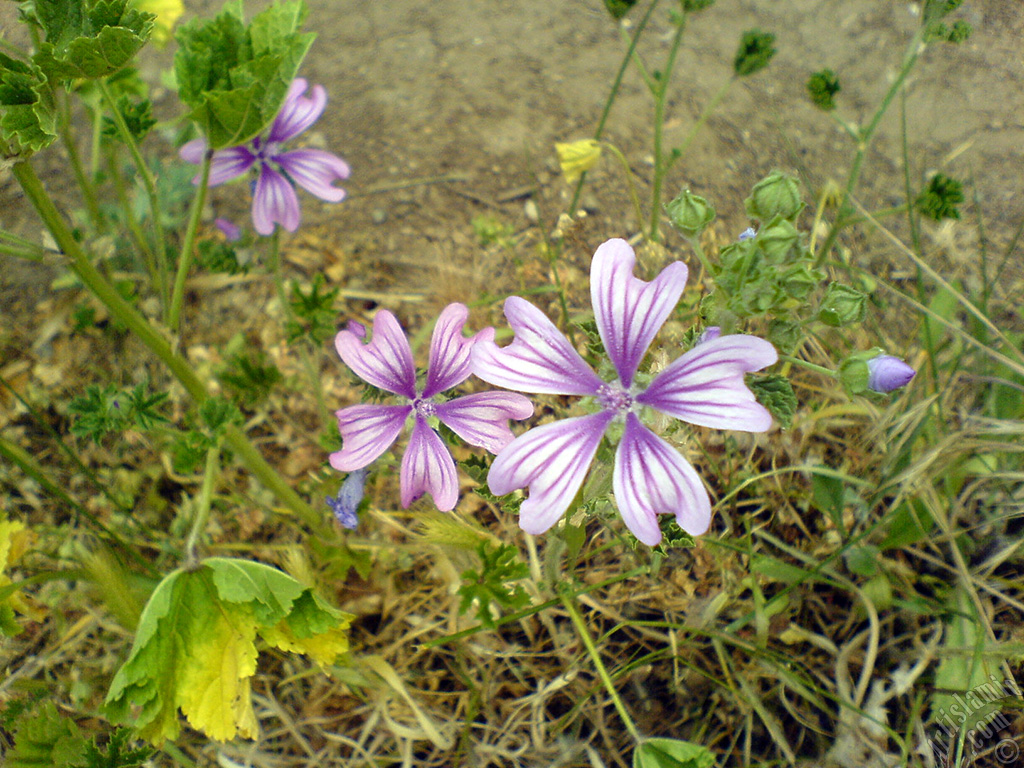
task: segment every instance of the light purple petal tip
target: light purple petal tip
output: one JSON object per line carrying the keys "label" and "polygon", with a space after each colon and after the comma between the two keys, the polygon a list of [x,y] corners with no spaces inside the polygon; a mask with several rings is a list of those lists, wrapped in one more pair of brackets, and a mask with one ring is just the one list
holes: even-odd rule
{"label": "light purple petal tip", "polygon": [[769,412],[758,403],[744,381],[744,374],[759,370],[777,361],[777,353],[770,343],[757,337],[745,335],[725,335],[698,345],[679,358],[658,374],[645,391],[635,398],[638,402],[690,423],[713,428],[760,432],[768,430],[772,422]]}
{"label": "light purple petal tip", "polygon": [[303,96],[309,84],[302,78],[296,78],[292,83],[282,107],[272,125],[267,142],[283,142],[291,139],[305,131],[319,119],[325,109],[327,98],[325,89],[319,85],[314,86],[310,97]]}
{"label": "light purple petal tip", "polygon": [[614,414],[603,412],[592,415],[561,420],[535,428],[517,438],[497,455],[488,474],[488,485],[494,494],[503,495],[521,488],[529,488],[529,496],[520,507],[520,527],[529,534],[540,534],[551,528],[565,513],[582,484],[604,433]]}
{"label": "light purple petal tip", "polygon": [[[256,162],[256,158],[247,147],[240,146],[216,151],[211,160],[210,171],[208,181],[208,186],[213,187],[234,179],[248,171]],[[201,180],[201,173],[193,178],[193,183],[198,184]]]}
{"label": "light purple petal tip", "polygon": [[688,268],[681,262],[674,262],[665,267],[653,281],[647,282],[634,277],[635,253],[624,239],[612,239],[600,245],[593,258],[591,273],[591,291],[596,323],[606,350],[619,375],[621,383],[628,388],[651,342],[678,302],[686,283]]}
{"label": "light purple petal tip", "polygon": [[350,170],[346,162],[330,152],[313,149],[300,149],[274,155],[274,159],[295,183],[320,199],[330,202],[338,202],[346,197],[346,190],[332,186],[335,181],[348,178]]}
{"label": "light purple petal tip", "polygon": [[613,490],[617,506],[627,526],[637,539],[650,546],[658,544],[662,537],[658,519],[658,514],[675,513],[679,526],[693,536],[704,534],[710,525],[711,511],[710,500],[701,480],[693,468],[675,448],[643,426],[634,414],[628,414],[623,436],[616,453],[613,481]]}
{"label": "light purple petal tip", "polygon": [[916,376],[916,371],[910,366],[900,359],[889,355],[879,355],[867,361],[867,365],[869,373],[868,388],[878,393],[888,393],[906,385]]}
{"label": "light purple petal tip", "polygon": [[[434,328],[431,341],[426,382],[422,397],[430,398],[465,381],[470,375],[470,354],[475,341],[481,337],[482,332],[470,338],[463,337],[463,329],[469,313],[466,305],[454,303],[447,306],[440,314]],[[492,329],[487,337],[494,338]]]}
{"label": "light purple petal tip", "polygon": [[542,312],[524,299],[514,296],[507,299],[504,306],[506,317],[515,334],[515,340],[509,345],[500,349],[492,340],[482,339],[472,348],[472,370],[475,375],[493,385],[524,392],[571,395],[594,395],[603,383],[573,348],[565,337]]}
{"label": "light purple petal tip", "polygon": [[532,402],[522,395],[508,392],[491,391],[464,396],[436,405],[436,414],[440,420],[465,442],[496,454],[513,441],[514,436],[508,424],[509,419],[522,420],[532,415],[534,410]]}
{"label": "light purple petal tip", "polygon": [[207,148],[207,143],[204,138],[200,137],[187,142],[179,148],[179,156],[188,163],[197,165],[202,163],[203,157]]}
{"label": "light purple petal tip", "polygon": [[422,417],[417,416],[414,428],[402,460],[400,473],[401,503],[406,509],[425,492],[431,495],[437,508],[442,511],[452,511],[458,500],[458,480],[454,462],[448,450],[440,438]]}
{"label": "light purple petal tip", "polygon": [[354,405],[336,412],[338,425],[343,441],[342,450],[332,453],[329,460],[332,467],[340,471],[349,472],[360,469],[370,464],[386,451],[398,437],[411,410],[411,406],[361,405]]}
{"label": "light purple petal tip", "polygon": [[295,232],[300,222],[300,213],[298,199],[294,189],[289,181],[281,174],[264,163],[261,168],[253,197],[252,212],[254,228],[260,235],[267,236],[273,233],[276,222],[288,231]]}
{"label": "light purple petal tip", "polygon": [[363,338],[349,330],[340,330],[335,339],[335,347],[342,360],[363,380],[377,387],[412,400],[416,397],[415,384],[415,370],[411,349],[406,337],[394,315],[388,311],[382,310],[375,315],[372,340],[364,344]]}
{"label": "light purple petal tip", "polygon": [[230,220],[223,218],[215,218],[214,223],[217,228],[225,237],[230,242],[237,242],[241,237],[241,229]]}

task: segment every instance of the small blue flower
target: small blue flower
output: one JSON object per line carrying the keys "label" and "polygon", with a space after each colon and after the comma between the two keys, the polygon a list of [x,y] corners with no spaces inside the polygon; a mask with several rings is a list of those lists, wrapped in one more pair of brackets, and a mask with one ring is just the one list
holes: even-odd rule
{"label": "small blue flower", "polygon": [[753,227],[749,227],[741,233],[738,237],[739,241],[750,239],[756,236],[756,231]]}
{"label": "small blue flower", "polygon": [[363,498],[368,469],[362,468],[349,473],[343,482],[336,497],[327,497],[326,502],[334,514],[339,524],[348,529],[353,530],[357,528],[358,524],[357,510]]}

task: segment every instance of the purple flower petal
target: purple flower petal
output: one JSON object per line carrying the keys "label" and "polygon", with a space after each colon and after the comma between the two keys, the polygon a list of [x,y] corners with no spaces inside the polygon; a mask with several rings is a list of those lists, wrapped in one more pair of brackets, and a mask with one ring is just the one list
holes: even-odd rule
{"label": "purple flower petal", "polygon": [[617,450],[613,478],[613,490],[617,506],[627,526],[637,539],[650,546],[658,544],[662,537],[657,515],[664,513],[675,514],[680,527],[693,536],[705,533],[710,525],[711,509],[709,497],[698,474],[674,447],[642,425],[634,413],[627,416],[624,434]]}
{"label": "purple flower petal", "polygon": [[300,217],[298,198],[290,182],[281,174],[263,162],[253,197],[252,212],[254,228],[260,235],[268,236],[273,233],[275,223],[279,223],[288,231],[293,232],[298,228]]}
{"label": "purple flower petal", "polygon": [[205,138],[199,137],[186,143],[179,148],[179,156],[188,163],[197,165],[201,164],[208,145]]}
{"label": "purple flower petal", "polygon": [[581,487],[603,435],[614,414],[604,412],[596,414],[557,421],[531,430],[517,438],[497,455],[488,474],[488,485],[494,494],[503,495],[520,488],[529,488],[530,496],[521,504],[519,521],[521,529],[532,534],[540,534],[551,528],[564,514]]}
{"label": "purple flower petal", "polygon": [[522,420],[532,415],[534,410],[531,401],[522,395],[498,391],[490,391],[459,397],[435,406],[437,417],[464,441],[472,445],[482,447],[495,455],[513,440],[514,436],[508,425],[509,419]]}
{"label": "purple flower petal", "polygon": [[402,460],[400,473],[401,503],[406,509],[425,492],[430,493],[437,508],[442,511],[449,511],[454,508],[458,500],[458,481],[454,462],[448,450],[440,438],[422,417],[417,416],[411,437]]}
{"label": "purple flower petal", "polygon": [[308,87],[307,81],[302,78],[296,78],[291,85],[282,107],[272,125],[267,142],[282,142],[290,140],[307,129],[317,121],[325,109],[327,98],[325,89],[320,84],[313,87],[312,96],[307,98],[303,95]]}
{"label": "purple flower petal", "polygon": [[[216,186],[236,178],[249,170],[258,160],[245,145],[216,151],[212,157],[208,182],[209,187]],[[193,183],[198,184],[201,180],[201,173],[193,178]]]}
{"label": "purple flower petal", "polygon": [[411,410],[411,405],[397,406],[375,405],[354,405],[336,412],[339,430],[343,439],[342,450],[332,453],[329,458],[331,466],[340,471],[351,472],[362,468],[370,464],[387,450],[398,437]]}
{"label": "purple flower petal", "polygon": [[[439,316],[432,335],[426,381],[422,397],[430,398],[465,381],[470,375],[470,355],[473,345],[483,332],[469,338],[463,337],[463,329],[468,316],[468,310],[465,305],[454,303],[447,306]],[[489,329],[490,338],[493,338],[493,329]]]}
{"label": "purple flower petal", "polygon": [[472,369],[474,374],[491,384],[522,392],[573,395],[594,395],[603,383],[572,347],[566,338],[542,312],[524,299],[512,296],[506,300],[504,307],[506,317],[515,333],[515,340],[509,345],[501,349],[490,339],[483,338],[474,345],[472,355]]}
{"label": "purple flower petal", "polygon": [[628,388],[651,342],[678,302],[686,283],[688,268],[681,262],[672,262],[653,281],[647,282],[634,277],[635,253],[624,239],[612,239],[600,245],[593,258],[591,272],[591,294],[596,323],[606,350],[619,375],[622,385]]}
{"label": "purple flower petal", "polygon": [[879,355],[866,362],[869,371],[868,388],[878,393],[887,393],[903,387],[914,378],[916,371],[900,359],[889,355]]}
{"label": "purple flower petal", "polygon": [[279,164],[294,182],[315,196],[329,202],[340,202],[347,194],[344,189],[332,186],[334,181],[348,178],[350,170],[346,162],[332,153],[314,149],[300,149],[273,155],[272,159]]}
{"label": "purple flower petal", "polygon": [[229,242],[235,242],[240,239],[242,233],[240,228],[230,220],[223,218],[216,218],[214,221],[215,226],[217,227]]}
{"label": "purple flower petal", "polygon": [[364,468],[350,473],[342,483],[336,497],[327,497],[325,500],[340,525],[352,531],[358,527],[358,518],[357,511],[363,499],[368,470]]}
{"label": "purple flower petal", "polygon": [[370,343],[364,343],[363,338],[350,330],[340,330],[335,339],[335,347],[342,360],[363,380],[377,387],[412,400],[416,397],[415,384],[415,371],[411,349],[406,337],[394,315],[390,311],[382,310],[375,315],[373,334]]}
{"label": "purple flower petal", "polygon": [[769,412],[758,403],[744,381],[744,374],[761,369],[776,362],[777,354],[773,346],[763,339],[746,335],[726,335],[700,344],[683,355],[658,374],[646,390],[635,397],[638,402],[690,423],[708,427],[756,432],[768,431],[772,422]]}

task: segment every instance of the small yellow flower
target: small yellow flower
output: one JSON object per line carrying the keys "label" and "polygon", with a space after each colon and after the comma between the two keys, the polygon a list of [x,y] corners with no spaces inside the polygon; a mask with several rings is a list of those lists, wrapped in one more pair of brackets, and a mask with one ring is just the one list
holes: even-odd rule
{"label": "small yellow flower", "polygon": [[555,147],[557,152],[562,173],[569,184],[575,183],[583,173],[593,168],[601,157],[601,144],[595,139],[586,139],[568,143],[556,143]]}
{"label": "small yellow flower", "polygon": [[184,12],[184,5],[183,0],[135,0],[134,5],[138,10],[154,14],[156,18],[152,39],[157,45],[164,45],[170,37],[175,24]]}

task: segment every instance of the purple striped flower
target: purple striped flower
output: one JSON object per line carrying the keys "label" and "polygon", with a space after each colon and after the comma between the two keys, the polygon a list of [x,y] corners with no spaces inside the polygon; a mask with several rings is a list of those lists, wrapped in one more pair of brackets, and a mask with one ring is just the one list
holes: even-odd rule
{"label": "purple striped flower", "polygon": [[528,418],[534,411],[531,402],[524,396],[507,392],[490,391],[443,400],[439,395],[470,377],[470,353],[476,343],[493,340],[494,330],[488,327],[469,339],[461,334],[469,312],[465,305],[454,303],[442,310],[433,332],[424,387],[418,388],[411,348],[394,315],[387,311],[379,311],[374,320],[372,339],[367,342],[364,333],[344,330],[337,334],[335,344],[340,357],[361,379],[376,387],[397,395],[406,402],[400,405],[360,404],[336,412],[343,443],[343,449],[330,455],[330,463],[336,470],[350,472],[368,466],[395,442],[409,417],[413,417],[412,433],[401,463],[400,478],[401,502],[405,508],[427,491],[440,511],[453,509],[458,499],[458,483],[454,461],[431,422],[440,421],[466,442],[496,454],[514,439],[507,420]]}
{"label": "purple striped flower", "polygon": [[592,261],[591,292],[597,328],[618,377],[605,383],[587,364],[543,312],[517,296],[505,302],[505,314],[516,335],[509,346],[499,349],[491,338],[481,339],[472,352],[473,373],[489,383],[524,392],[593,397],[599,411],[537,427],[514,440],[498,454],[487,477],[491,491],[500,495],[525,487],[531,493],[520,509],[520,525],[527,533],[540,534],[549,529],[563,516],[581,486],[604,434],[615,423],[622,425],[613,472],[613,493],[626,525],[639,540],[653,547],[662,539],[657,514],[674,513],[681,528],[694,536],[704,533],[710,525],[711,503],[700,477],[674,447],[643,424],[640,417],[647,407],[696,425],[755,432],[767,431],[772,419],[744,383],[744,374],[775,363],[778,355],[767,341],[748,335],[727,335],[706,339],[655,375],[645,387],[637,381],[637,372],[651,342],[680,299],[687,277],[687,267],[679,261],[668,265],[651,283],[634,278],[635,253],[625,240],[612,239],[599,247]]}
{"label": "purple striped flower", "polygon": [[[253,193],[252,215],[255,231],[264,236],[272,234],[277,223],[292,233],[297,229],[301,219],[295,183],[320,199],[330,202],[339,202],[347,195],[344,189],[333,186],[334,182],[348,178],[350,171],[348,164],[338,156],[323,150],[305,149],[282,151],[282,145],[300,135],[318,120],[326,107],[326,90],[320,85],[313,86],[311,96],[304,96],[309,84],[302,77],[292,82],[285,100],[266,137],[257,137],[247,144],[215,151],[212,158],[208,185],[212,187],[236,178],[257,165],[259,173]],[[198,138],[183,145],[178,154],[188,162],[201,165],[207,147],[206,139]],[[192,183],[200,183],[198,175]]]}

